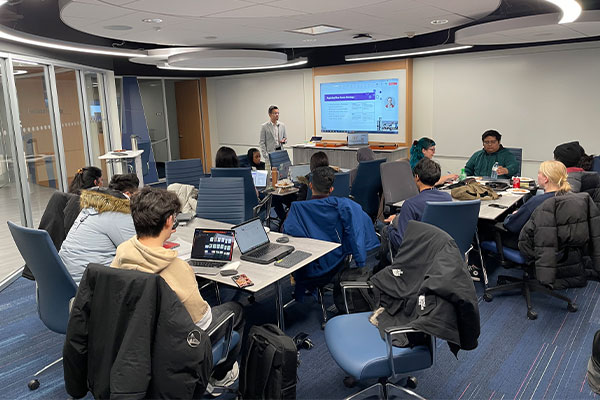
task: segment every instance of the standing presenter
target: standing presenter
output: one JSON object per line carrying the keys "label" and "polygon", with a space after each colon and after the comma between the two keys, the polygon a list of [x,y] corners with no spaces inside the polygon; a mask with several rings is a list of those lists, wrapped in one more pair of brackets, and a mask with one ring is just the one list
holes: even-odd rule
{"label": "standing presenter", "polygon": [[270,120],[261,125],[260,138],[259,144],[262,156],[265,161],[269,160],[268,154],[277,150],[282,150],[283,146],[287,141],[287,137],[284,123],[279,121],[279,110],[277,106],[273,105],[269,107],[268,112]]}

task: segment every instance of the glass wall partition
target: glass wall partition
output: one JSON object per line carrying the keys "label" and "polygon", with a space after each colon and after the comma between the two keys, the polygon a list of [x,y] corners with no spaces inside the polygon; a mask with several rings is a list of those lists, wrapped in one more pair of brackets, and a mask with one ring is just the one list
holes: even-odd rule
{"label": "glass wall partition", "polygon": [[163,92],[163,84],[162,79],[138,79],[138,84],[148,130],[151,141],[155,162],[165,162],[170,160],[170,154],[169,142],[167,134],[167,126],[165,110],[165,98]]}
{"label": "glass wall partition", "polygon": [[[86,107],[85,112],[89,134],[89,142],[90,164],[102,168],[105,183],[107,183],[110,179],[106,161],[97,158],[106,153],[111,148],[110,144],[104,94],[103,77],[100,73],[84,71],[83,76],[84,85],[83,90]],[[116,148],[121,148],[121,144],[115,144]]]}

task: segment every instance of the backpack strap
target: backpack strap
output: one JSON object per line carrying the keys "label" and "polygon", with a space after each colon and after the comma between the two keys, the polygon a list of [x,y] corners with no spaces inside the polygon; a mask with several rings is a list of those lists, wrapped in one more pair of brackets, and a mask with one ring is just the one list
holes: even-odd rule
{"label": "backpack strap", "polygon": [[[246,365],[249,358],[252,353],[253,348],[256,347],[256,342],[259,341],[262,343],[266,344],[264,352],[264,365],[272,366],[276,351],[274,346],[266,341],[261,337],[255,334],[252,335],[251,346],[248,350],[247,354]],[[269,376],[271,369],[258,368],[254,384],[259,389],[256,393],[263,397],[268,381]],[[245,385],[247,385],[247,381],[248,380],[244,379]],[[244,372],[245,376],[247,368],[246,367]]]}

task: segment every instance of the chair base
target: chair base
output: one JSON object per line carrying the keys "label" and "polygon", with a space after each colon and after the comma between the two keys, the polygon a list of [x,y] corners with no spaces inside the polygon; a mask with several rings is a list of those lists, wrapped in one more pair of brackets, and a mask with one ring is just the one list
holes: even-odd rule
{"label": "chair base", "polygon": [[533,291],[543,293],[545,294],[567,302],[567,310],[570,312],[577,312],[577,306],[571,299],[544,286],[536,280],[530,278],[528,273],[526,271],[521,278],[500,275],[498,278],[498,284],[496,287],[486,288],[483,298],[487,303],[493,300],[493,293],[500,292],[510,291],[518,289],[521,290],[522,294],[525,298],[527,307],[527,318],[534,321],[537,317],[537,313],[533,309],[531,301],[531,292]]}
{"label": "chair base", "polygon": [[402,386],[388,382],[387,378],[382,378],[376,383],[345,399],[346,400],[351,400],[371,397],[376,394],[379,399],[389,399],[392,394],[392,391],[400,391],[400,393],[407,395],[411,398],[415,398],[421,400],[425,400],[424,398],[410,389],[416,387],[416,378],[409,377],[406,381],[406,385]]}
{"label": "chair base", "polygon": [[[59,363],[63,360],[63,357],[60,357],[60,358],[49,364],[34,374],[34,378],[38,377],[41,374],[48,369],[55,365]],[[32,380],[28,382],[28,388],[31,390],[35,390],[39,388],[40,384],[39,380],[37,379],[32,379]]]}

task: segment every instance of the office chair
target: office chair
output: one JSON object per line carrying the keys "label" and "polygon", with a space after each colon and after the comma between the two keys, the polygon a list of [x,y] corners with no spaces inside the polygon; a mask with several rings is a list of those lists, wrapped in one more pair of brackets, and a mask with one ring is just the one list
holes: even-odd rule
{"label": "office chair", "polygon": [[[66,334],[69,315],[69,303],[76,293],[77,287],[60,258],[47,231],[23,227],[8,221],[8,226],[14,241],[21,255],[32,272],[36,282],[36,302],[39,317],[47,328],[57,333]],[[37,378],[41,373],[61,361],[62,357],[33,374]],[[28,383],[29,389],[34,390],[41,385],[36,378]]]}
{"label": "office chair", "polygon": [[291,162],[288,154],[286,150],[278,150],[280,151],[275,151],[268,154],[271,168],[274,167],[279,168],[282,164],[287,163],[291,164]]}
{"label": "office chair", "polygon": [[[234,313],[230,311],[222,315],[221,315],[218,323],[211,329],[206,332],[211,339],[212,349],[213,369],[227,359],[230,349],[236,346],[240,340],[240,336],[238,332],[233,330],[234,320]],[[231,388],[226,387],[214,386],[213,389],[212,395],[216,395],[217,393],[234,392]],[[221,327],[225,327],[225,333],[223,337],[216,341],[214,339],[215,334]]]}
{"label": "office chair", "polygon": [[[335,174],[333,185],[334,189],[330,195],[330,196],[345,197],[350,197],[350,184],[349,186],[350,178],[350,172],[339,172]],[[312,197],[312,191],[309,186],[307,189],[307,195],[306,200],[310,200]],[[312,180],[312,173],[311,178]]]}
{"label": "office chair", "polygon": [[521,176],[522,166],[522,148],[510,148],[506,147],[506,148],[515,158],[518,164],[518,170],[516,174],[517,176]]}
{"label": "office chair", "polygon": [[592,170],[597,172],[600,173],[600,156],[595,156],[593,162]]}
{"label": "office chair", "polygon": [[244,168],[211,168],[211,177],[239,177],[243,178],[244,197],[245,205],[244,220],[248,220],[254,217],[254,209],[259,203],[254,182],[252,178],[251,170],[248,166]]}
{"label": "office chair", "polygon": [[503,223],[499,223],[493,226],[495,235],[494,241],[485,241],[481,242],[481,248],[491,254],[496,256],[499,261],[501,266],[508,269],[515,268],[521,269],[523,272],[522,278],[518,278],[506,275],[498,275],[497,286],[486,288],[483,297],[486,302],[491,302],[493,299],[493,294],[518,289],[525,298],[527,307],[527,318],[531,320],[537,319],[537,312],[534,311],[531,300],[531,292],[534,291],[540,292],[567,302],[567,308],[569,312],[577,312],[577,305],[569,298],[541,284],[535,277],[535,266],[527,262],[519,250],[504,246],[504,238],[511,233],[503,227]]}
{"label": "office chair", "polygon": [[385,162],[380,165],[381,180],[386,209],[384,214],[390,215],[396,212],[396,207],[393,206],[394,203],[410,198],[418,194],[418,190],[409,162],[405,160],[399,160],[401,161]]}
{"label": "office chair", "polygon": [[176,183],[192,185],[196,188],[198,188],[200,178],[205,176],[201,159],[186,159],[182,160],[167,161],[165,170],[166,174],[167,186]]}
{"label": "office chair", "polygon": [[[392,346],[392,340],[395,335],[419,332],[409,327],[395,327],[387,329],[385,341],[381,338],[378,328],[369,321],[372,312],[349,314],[346,307],[346,314],[334,317],[325,325],[325,341],[331,355],[338,365],[349,377],[344,378],[344,384],[348,387],[353,387],[357,381],[363,381],[371,379],[378,379],[377,383],[348,398],[352,399],[377,389],[379,398],[388,400],[392,388],[400,390],[409,395],[421,399],[423,398],[411,390],[416,388],[416,378],[408,376],[404,387],[389,382],[398,380],[398,375],[404,375],[431,367],[434,363],[436,346],[435,337],[427,336],[427,344],[404,348]],[[347,308],[346,291],[350,289],[367,288],[371,285],[367,282],[355,283],[342,285],[345,303]]]}
{"label": "office chair", "polygon": [[245,208],[243,179],[232,177],[213,177],[209,178],[199,178],[199,186],[196,213],[198,217],[236,225],[245,221]]}
{"label": "office chair", "polygon": [[376,219],[379,208],[380,196],[382,189],[380,166],[387,160],[383,159],[364,161],[359,163],[357,173],[351,189],[350,197],[360,204],[364,211],[370,216],[373,221]]}
{"label": "office chair", "polygon": [[238,159],[239,167],[251,167],[250,162],[248,159],[248,158],[247,154],[243,154],[241,155],[237,155]]}

